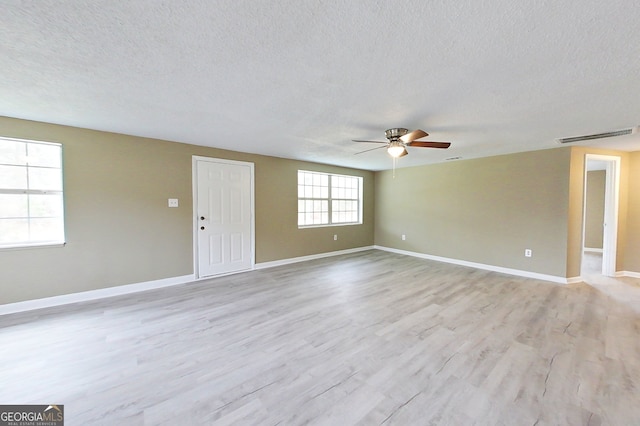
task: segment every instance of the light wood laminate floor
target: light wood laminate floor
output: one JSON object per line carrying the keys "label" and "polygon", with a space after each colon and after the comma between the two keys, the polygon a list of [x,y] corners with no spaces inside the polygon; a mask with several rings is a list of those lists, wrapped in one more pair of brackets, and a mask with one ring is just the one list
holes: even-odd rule
{"label": "light wood laminate floor", "polygon": [[196,425],[200,424],[313,425],[640,425],[640,287],[638,279],[565,286],[372,250],[364,252],[245,273],[138,294],[0,317],[0,403],[65,404],[66,425]]}

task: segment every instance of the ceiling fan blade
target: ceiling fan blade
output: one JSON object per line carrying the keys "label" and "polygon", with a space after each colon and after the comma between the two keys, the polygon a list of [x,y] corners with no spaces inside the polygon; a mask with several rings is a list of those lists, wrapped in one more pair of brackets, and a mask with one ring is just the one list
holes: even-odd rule
{"label": "ceiling fan blade", "polygon": [[448,148],[451,144],[450,142],[441,142],[419,141],[414,141],[406,144],[409,146],[413,147],[417,147],[438,148],[444,149]]}
{"label": "ceiling fan blade", "polygon": [[378,141],[362,140],[352,140],[353,142],[366,143],[373,143],[384,144],[388,144],[388,140],[387,142]]}
{"label": "ceiling fan blade", "polygon": [[398,158],[402,157],[408,154],[408,150],[407,152],[406,147],[403,152],[398,156]]}
{"label": "ceiling fan blade", "polygon": [[400,137],[400,138],[404,143],[408,143],[421,138],[428,136],[428,133],[424,132],[423,130],[417,129]]}
{"label": "ceiling fan blade", "polygon": [[385,146],[381,146],[377,147],[362,151],[356,153],[353,155],[356,155],[364,153],[375,150],[385,148]]}

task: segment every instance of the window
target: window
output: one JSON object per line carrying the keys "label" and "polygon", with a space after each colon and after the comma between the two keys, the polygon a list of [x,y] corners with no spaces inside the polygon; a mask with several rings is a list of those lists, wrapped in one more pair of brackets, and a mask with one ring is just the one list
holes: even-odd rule
{"label": "window", "polygon": [[62,169],[62,148],[60,144],[0,138],[0,248],[43,245],[64,243],[63,188]]}
{"label": "window", "polygon": [[304,227],[351,224],[362,224],[362,177],[330,174],[298,170],[298,227]]}

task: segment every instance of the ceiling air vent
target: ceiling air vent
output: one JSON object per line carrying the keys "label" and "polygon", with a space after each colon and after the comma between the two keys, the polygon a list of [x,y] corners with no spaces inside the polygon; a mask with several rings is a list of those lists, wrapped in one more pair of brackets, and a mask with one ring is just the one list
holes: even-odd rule
{"label": "ceiling air vent", "polygon": [[636,133],[638,128],[636,126],[631,128],[623,129],[609,132],[587,135],[571,137],[557,139],[560,144],[576,143],[577,142],[594,140],[620,136],[630,135]]}

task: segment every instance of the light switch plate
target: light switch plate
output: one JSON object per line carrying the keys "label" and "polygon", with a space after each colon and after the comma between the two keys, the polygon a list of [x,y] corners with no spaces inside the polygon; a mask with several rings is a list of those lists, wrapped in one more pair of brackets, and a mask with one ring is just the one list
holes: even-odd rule
{"label": "light switch plate", "polygon": [[179,202],[178,199],[175,199],[172,198],[168,199],[168,207],[177,207],[179,206]]}

